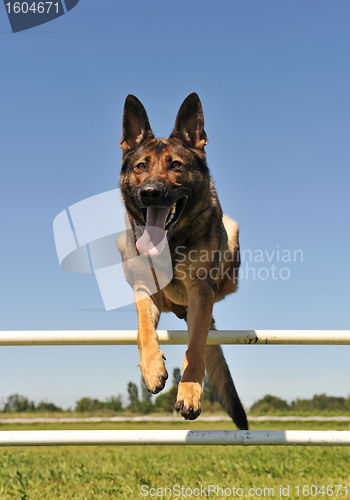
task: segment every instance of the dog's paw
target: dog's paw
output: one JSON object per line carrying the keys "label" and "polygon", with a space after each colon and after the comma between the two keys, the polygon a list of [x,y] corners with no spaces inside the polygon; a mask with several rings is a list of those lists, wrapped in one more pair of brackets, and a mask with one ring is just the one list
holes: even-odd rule
{"label": "dog's paw", "polygon": [[163,389],[168,378],[168,374],[164,362],[164,356],[162,351],[159,348],[156,353],[143,353],[141,356],[140,366],[143,377],[146,384],[149,390],[153,394],[157,394]]}
{"label": "dog's paw", "polygon": [[202,400],[203,392],[202,386],[198,383],[190,382],[180,382],[178,390],[177,399],[175,407],[181,414],[186,420],[195,420],[200,415],[201,411],[201,404]]}

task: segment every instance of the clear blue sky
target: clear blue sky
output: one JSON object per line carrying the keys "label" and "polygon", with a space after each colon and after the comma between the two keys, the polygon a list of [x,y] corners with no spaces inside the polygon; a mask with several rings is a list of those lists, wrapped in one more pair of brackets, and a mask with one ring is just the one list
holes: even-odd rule
{"label": "clear blue sky", "polygon": [[[209,143],[207,150],[208,161],[224,210],[240,223],[242,250],[275,252],[272,262],[246,262],[257,273],[261,267],[289,267],[290,279],[253,279],[253,271],[241,280],[239,292],[214,307],[217,326],[222,329],[350,329],[349,203],[350,191],[350,2],[257,0],[171,2],[130,0],[126,2],[82,0],[72,11],[50,23],[14,35],[11,31],[5,8],[0,8],[0,87],[2,99],[0,116],[1,244],[1,274],[0,329],[7,330],[66,329],[137,329],[137,320],[133,306],[105,313],[94,275],[67,274],[59,268],[51,227],[56,214],[74,203],[118,186],[122,110],[126,94],[133,93],[145,104],[154,133],[164,137],[171,132],[179,106],[188,93],[196,91],[202,100]],[[140,382],[137,347],[3,347],[0,351],[0,399],[17,392],[37,401],[46,398],[66,408],[83,396],[103,398],[125,392],[128,380]],[[349,359],[350,347],[235,346],[224,348],[242,400],[247,406],[268,392],[290,400],[296,397],[311,397],[315,393],[346,396],[350,393]],[[181,365],[185,347],[164,347],[169,371]],[[303,262],[281,263],[276,260],[277,250],[303,251]],[[186,325],[170,315],[163,316],[159,327],[183,329]]]}

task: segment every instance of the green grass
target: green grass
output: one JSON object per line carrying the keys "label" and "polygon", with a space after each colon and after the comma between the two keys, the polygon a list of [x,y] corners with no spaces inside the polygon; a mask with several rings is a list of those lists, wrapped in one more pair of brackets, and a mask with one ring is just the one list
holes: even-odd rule
{"label": "green grass", "polygon": [[[98,446],[94,447],[26,447],[0,448],[0,499],[44,500],[53,498],[82,500],[103,499],[167,498],[197,498],[193,496],[182,495],[161,497],[159,493],[165,493],[164,488],[171,488],[176,485],[191,489],[195,493],[199,492],[195,488],[213,485],[223,488],[242,488],[246,495],[249,488],[274,488],[274,498],[280,498],[280,484],[284,489],[289,485],[289,495],[282,498],[297,498],[295,487],[307,485],[327,486],[337,484],[348,487],[348,498],[350,498],[350,449],[346,447],[285,447],[153,446]],[[0,430],[92,429],[234,429],[228,422],[209,423],[200,421],[191,423],[182,421],[177,423],[113,423],[41,424],[1,425]],[[264,422],[252,424],[251,429],[278,429],[349,430],[349,423],[329,423],[307,422],[297,424],[280,422]],[[149,493],[149,488],[162,488],[157,496],[142,496],[140,488],[143,484]],[[300,495],[300,498],[336,498],[335,495],[320,494],[313,496]],[[222,495],[219,489],[219,496],[212,494],[211,498],[236,498]],[[346,497],[344,488],[338,493],[338,498]],[[239,498],[265,498],[260,494]]]}

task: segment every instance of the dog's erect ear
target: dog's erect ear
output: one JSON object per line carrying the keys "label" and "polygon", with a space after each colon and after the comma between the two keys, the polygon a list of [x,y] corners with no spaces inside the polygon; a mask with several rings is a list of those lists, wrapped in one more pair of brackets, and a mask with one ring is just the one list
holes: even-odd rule
{"label": "dog's erect ear", "polygon": [[134,95],[128,95],[125,101],[123,117],[123,135],[120,144],[124,154],[137,146],[144,141],[152,139],[154,137],[150,126],[147,114],[143,105]]}
{"label": "dog's erect ear", "polygon": [[177,115],[175,126],[173,131],[170,137],[175,137],[181,139],[188,147],[199,149],[203,149],[206,144],[208,144],[208,139],[204,129],[204,117],[201,102],[197,94],[192,92],[184,101],[181,106]]}

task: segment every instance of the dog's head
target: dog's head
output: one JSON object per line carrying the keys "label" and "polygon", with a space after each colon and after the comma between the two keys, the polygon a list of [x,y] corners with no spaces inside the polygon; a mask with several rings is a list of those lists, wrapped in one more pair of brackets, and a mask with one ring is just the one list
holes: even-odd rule
{"label": "dog's head", "polygon": [[205,198],[210,188],[210,178],[205,155],[204,148],[208,141],[204,128],[204,120],[202,106],[197,94],[192,93],[185,100],[179,109],[174,129],[169,138],[154,138],[145,109],[139,100],[131,94],[126,98],[123,119],[123,136],[120,144],[123,151],[121,178],[120,187],[129,216],[135,225],[145,227],[143,234],[136,243],[138,250],[146,256],[156,256],[164,246],[163,236],[169,238],[179,227],[184,226],[186,214],[191,212],[192,218],[196,215],[192,207],[201,205],[197,202]]}

